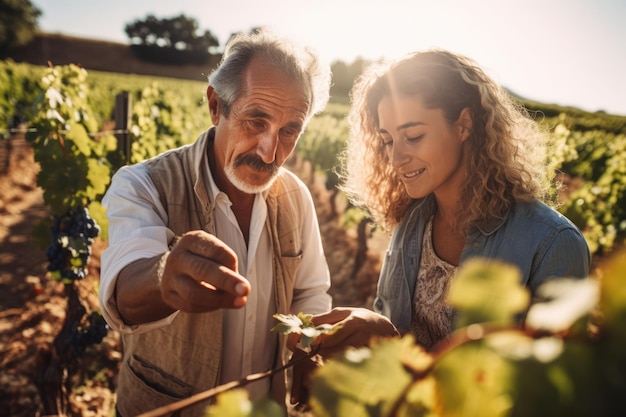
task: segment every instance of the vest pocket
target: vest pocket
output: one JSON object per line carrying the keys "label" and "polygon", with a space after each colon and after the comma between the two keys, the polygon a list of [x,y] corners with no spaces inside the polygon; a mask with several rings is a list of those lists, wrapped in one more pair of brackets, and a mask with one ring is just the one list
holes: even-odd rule
{"label": "vest pocket", "polygon": [[140,414],[190,396],[192,392],[192,386],[168,374],[155,365],[148,362],[136,355],[132,355],[128,360],[124,362],[119,374],[119,381],[118,408],[123,416]]}
{"label": "vest pocket", "polygon": [[285,282],[288,283],[288,288],[293,288],[295,284],[295,281],[297,273],[303,257],[303,253],[301,251],[298,255],[294,256],[286,256],[284,253],[281,257],[281,260],[283,275],[285,278]]}

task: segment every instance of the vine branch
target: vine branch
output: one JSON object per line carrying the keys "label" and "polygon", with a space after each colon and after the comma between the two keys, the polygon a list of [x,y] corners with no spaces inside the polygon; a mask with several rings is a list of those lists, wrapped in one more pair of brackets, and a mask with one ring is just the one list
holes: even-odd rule
{"label": "vine branch", "polygon": [[304,356],[297,358],[293,356],[285,365],[263,372],[249,375],[242,379],[237,381],[233,381],[193,395],[177,402],[169,404],[139,415],[136,417],[160,417],[165,416],[200,402],[216,396],[222,393],[248,384],[274,375],[313,357],[319,352],[321,345],[317,345],[308,353]]}

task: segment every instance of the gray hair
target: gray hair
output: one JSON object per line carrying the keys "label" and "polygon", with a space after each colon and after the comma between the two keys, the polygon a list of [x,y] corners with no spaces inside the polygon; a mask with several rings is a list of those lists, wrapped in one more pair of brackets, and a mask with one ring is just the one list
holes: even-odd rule
{"label": "gray hair", "polygon": [[243,75],[249,63],[256,57],[263,57],[273,64],[292,80],[300,83],[308,88],[310,99],[309,111],[307,115],[307,122],[314,115],[322,111],[328,102],[331,76],[330,66],[321,62],[316,52],[307,46],[300,46],[266,29],[258,29],[248,33],[240,33],[233,36],[227,44],[219,65],[208,77],[209,83],[215,91],[221,102],[223,114],[228,118],[231,104],[242,95]]}

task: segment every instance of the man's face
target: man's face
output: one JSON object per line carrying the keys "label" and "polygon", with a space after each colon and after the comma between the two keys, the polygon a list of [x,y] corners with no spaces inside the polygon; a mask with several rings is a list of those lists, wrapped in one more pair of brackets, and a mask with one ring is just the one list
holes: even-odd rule
{"label": "man's face", "polygon": [[[270,187],[278,171],[293,151],[303,128],[310,104],[310,96],[306,88],[284,77],[274,66],[262,59],[254,59],[245,72],[243,95],[231,105],[231,111],[227,119],[222,112],[217,97],[210,87],[208,93],[212,119],[216,130],[214,146],[214,152],[217,176],[226,180],[239,191],[249,194],[260,192]],[[230,188],[228,184],[220,184],[221,186]]]}

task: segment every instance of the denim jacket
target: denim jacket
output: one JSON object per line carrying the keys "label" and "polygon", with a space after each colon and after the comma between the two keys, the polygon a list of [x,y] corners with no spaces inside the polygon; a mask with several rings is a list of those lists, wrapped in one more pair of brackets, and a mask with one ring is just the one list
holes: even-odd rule
{"label": "denim jacket", "polygon": [[[521,270],[522,282],[533,293],[545,281],[553,277],[584,278],[588,276],[591,257],[586,241],[577,227],[561,214],[538,200],[528,203],[517,203],[503,221],[488,230],[480,230],[467,237],[461,256],[459,265],[470,258],[479,257],[503,261],[516,265]],[[408,208],[401,224],[394,230],[388,247],[378,283],[378,290],[374,305],[375,311],[388,317],[399,330],[406,331],[410,330],[412,304],[416,287],[423,239],[426,223],[436,209],[435,197],[431,195],[423,199],[417,200]]]}

